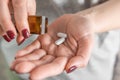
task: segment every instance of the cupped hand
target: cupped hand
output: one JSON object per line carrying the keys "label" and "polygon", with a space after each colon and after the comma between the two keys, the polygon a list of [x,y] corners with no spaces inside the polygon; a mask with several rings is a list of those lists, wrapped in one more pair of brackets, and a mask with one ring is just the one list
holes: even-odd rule
{"label": "cupped hand", "polygon": [[[2,37],[8,42],[9,42],[15,38],[15,36],[17,36],[17,40],[18,44],[21,44],[25,39],[29,37],[29,33],[30,33],[29,29],[28,20],[28,15],[35,15],[36,11],[36,5],[35,0],[0,0],[0,36],[4,36]],[[12,20],[12,16],[11,15],[15,16],[14,17],[15,26]]]}
{"label": "cupped hand", "polygon": [[[81,68],[86,66],[90,57],[91,52],[93,44],[93,36],[94,32],[92,28],[93,26],[92,21],[89,20],[91,19],[74,14],[67,14],[62,16],[53,22],[48,28],[48,33],[39,36],[34,42],[23,49],[17,52],[15,61],[13,63],[11,67],[11,69],[12,69],[18,73],[30,73],[30,79],[33,80],[39,80],[52,76],[57,75],[61,73],[62,73],[65,69],[67,73],[69,73],[73,71],[77,68]],[[60,38],[56,36],[58,32],[62,32],[67,34],[67,37],[64,43],[56,46],[55,41],[59,39]]]}

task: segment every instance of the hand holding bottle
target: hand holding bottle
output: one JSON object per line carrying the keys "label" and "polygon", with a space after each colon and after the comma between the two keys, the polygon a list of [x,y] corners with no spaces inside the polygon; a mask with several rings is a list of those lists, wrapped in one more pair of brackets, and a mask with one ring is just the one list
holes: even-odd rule
{"label": "hand holding bottle", "polygon": [[[28,15],[35,15],[36,11],[36,5],[35,0],[0,0],[0,36],[4,36],[2,37],[8,42],[9,42],[15,38],[15,36],[17,36],[17,40],[18,44],[22,43],[25,39],[29,37],[30,29],[29,31],[28,19]],[[15,26],[14,24],[12,20],[11,21],[12,16],[10,15],[13,15],[15,20]]]}

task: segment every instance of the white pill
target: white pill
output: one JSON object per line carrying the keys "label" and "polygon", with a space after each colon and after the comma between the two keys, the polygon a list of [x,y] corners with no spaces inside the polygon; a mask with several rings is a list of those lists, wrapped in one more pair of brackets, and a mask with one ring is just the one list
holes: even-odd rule
{"label": "white pill", "polygon": [[55,41],[56,46],[57,45],[58,45],[62,44],[65,40],[65,38],[61,38]]}
{"label": "white pill", "polygon": [[67,36],[67,34],[59,32],[60,33],[57,33],[58,38],[59,37],[66,38]]}

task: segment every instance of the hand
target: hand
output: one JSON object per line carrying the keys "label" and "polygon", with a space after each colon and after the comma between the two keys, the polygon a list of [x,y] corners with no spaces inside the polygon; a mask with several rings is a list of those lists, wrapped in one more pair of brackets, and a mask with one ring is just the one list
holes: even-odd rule
{"label": "hand", "polygon": [[[35,0],[0,0],[0,36],[3,36],[5,40],[9,42],[13,39],[14,39],[17,34],[17,40],[18,44],[21,44],[25,39],[29,37],[29,32],[30,34],[28,22],[27,18],[28,20],[28,15],[35,15],[36,11],[36,7]],[[14,25],[12,19],[11,21],[12,16],[10,15],[14,14],[14,17],[16,26]],[[18,33],[16,32],[18,31]],[[17,28],[17,31],[16,30]]]}
{"label": "hand", "polygon": [[[12,67],[10,68],[14,70],[18,73],[30,73],[30,76],[31,80],[40,80],[45,78],[48,77],[60,74],[61,73],[62,73],[65,69],[68,74],[77,68],[81,68],[86,66],[90,57],[91,51],[93,44],[93,35],[94,33],[92,29],[93,26],[91,21],[88,18],[84,17],[74,14],[66,14],[59,18],[51,24],[48,28],[48,33],[39,36],[33,43],[21,50],[17,52],[16,56],[16,60],[14,61]],[[59,38],[55,35],[59,32],[62,32],[67,34],[67,38],[63,44],[57,46],[55,43],[55,41]]]}

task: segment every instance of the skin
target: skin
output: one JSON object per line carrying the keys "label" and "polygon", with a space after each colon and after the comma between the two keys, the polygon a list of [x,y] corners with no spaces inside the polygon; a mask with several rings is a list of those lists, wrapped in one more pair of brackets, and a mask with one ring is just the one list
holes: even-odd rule
{"label": "skin", "polygon": [[[7,34],[6,32],[10,30],[11,31],[13,32],[16,37],[17,35],[17,43],[19,44],[24,38],[22,34],[22,30],[25,29],[29,30],[27,31],[30,32],[29,29],[28,21],[27,19],[28,15],[35,15],[36,11],[36,7],[35,0],[0,0],[0,26],[1,24],[0,29],[0,36],[7,35]],[[11,19],[11,17],[12,19],[11,14],[13,15],[16,23],[16,27],[15,26],[12,21]],[[18,30],[18,34],[16,30],[16,29]]]}
{"label": "skin", "polygon": [[[13,63],[11,67],[11,69],[17,72],[18,73],[29,73],[30,75],[30,79],[33,80],[41,80],[45,78],[60,74],[61,73],[65,70],[68,71],[72,66],[76,66],[77,68],[81,68],[86,66],[89,60],[91,53],[92,48],[94,41],[93,37],[95,33],[99,33],[111,30],[120,28],[120,22],[119,24],[120,14],[119,16],[120,10],[119,11],[120,5],[120,0],[111,0],[103,4],[89,9],[84,11],[79,12],[75,14],[67,14],[62,16],[53,22],[48,28],[48,33],[39,36],[34,42],[23,49],[17,52],[15,61]],[[68,36],[64,43],[58,46],[54,43],[58,38],[55,34],[59,32],[62,32],[67,34]],[[114,13],[114,17],[113,15]]]}
{"label": "skin", "polygon": [[[74,66],[79,67],[83,67],[87,65],[91,50],[93,42],[93,36],[92,29],[88,27],[93,25],[92,24],[88,22],[90,21],[84,18],[84,17],[72,14],[68,14],[70,15],[63,15],[63,16],[59,18],[48,27],[48,33],[44,35],[40,35],[37,40],[32,43],[32,44],[20,51],[18,51],[18,53],[16,56],[17,59],[14,62],[11,68],[19,73],[30,73],[31,75],[31,79],[34,80],[43,79],[43,78],[59,74],[63,72],[65,68],[67,71],[70,67]],[[62,32],[67,33],[68,37],[64,43],[58,46],[54,43],[58,38],[56,35],[57,32]],[[43,50],[45,54],[42,56],[40,55],[44,53],[38,50]],[[44,58],[48,56],[50,60],[48,62],[48,58]],[[49,72],[44,72],[44,70],[49,70]],[[29,67],[24,65],[28,64],[27,65],[29,64]],[[38,55],[37,56],[37,57],[34,56]],[[33,68],[37,67],[36,68],[36,69]],[[24,60],[26,61],[21,61]],[[39,74],[37,73],[40,72]],[[73,24],[74,22],[74,26]],[[89,29],[86,29],[87,28]],[[43,76],[40,76],[41,75]]]}

